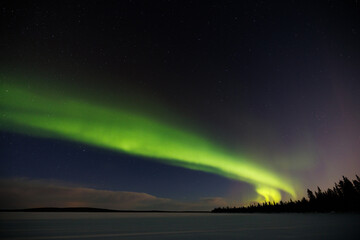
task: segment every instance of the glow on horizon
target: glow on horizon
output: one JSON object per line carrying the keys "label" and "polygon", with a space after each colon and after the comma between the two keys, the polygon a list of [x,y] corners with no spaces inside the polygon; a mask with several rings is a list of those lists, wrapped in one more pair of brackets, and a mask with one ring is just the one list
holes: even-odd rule
{"label": "glow on horizon", "polygon": [[72,140],[119,151],[134,155],[143,156],[171,165],[212,173],[233,179],[247,182],[254,185],[256,191],[263,200],[277,202],[281,200],[281,191],[285,192],[296,198],[295,188],[291,185],[289,180],[277,174],[255,164],[249,159],[232,154],[208,140],[198,135],[179,128],[168,125],[149,117],[143,116],[107,106],[95,105],[89,102],[70,97],[60,96],[53,92],[50,98],[48,92],[35,93],[32,89],[11,85],[1,84],[0,105],[2,113],[0,128],[9,131],[14,131],[22,133],[26,132],[37,136]]}

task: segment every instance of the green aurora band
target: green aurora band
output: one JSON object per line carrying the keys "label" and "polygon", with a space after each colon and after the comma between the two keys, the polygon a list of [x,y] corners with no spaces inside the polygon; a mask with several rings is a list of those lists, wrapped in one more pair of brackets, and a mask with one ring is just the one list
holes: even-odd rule
{"label": "green aurora band", "polygon": [[0,105],[1,111],[0,129],[31,134],[42,137],[67,139],[105,148],[116,150],[130,154],[147,157],[168,164],[216,174],[233,179],[247,182],[254,185],[256,191],[259,195],[258,201],[264,200],[277,202],[281,200],[281,191],[288,194],[292,197],[296,198],[295,190],[288,180],[253,163],[248,159],[232,154],[200,136],[147,117],[110,107],[95,105],[88,102],[69,97],[57,96],[55,92],[50,95],[48,91],[33,91],[29,88],[21,87],[17,85],[1,83]]}

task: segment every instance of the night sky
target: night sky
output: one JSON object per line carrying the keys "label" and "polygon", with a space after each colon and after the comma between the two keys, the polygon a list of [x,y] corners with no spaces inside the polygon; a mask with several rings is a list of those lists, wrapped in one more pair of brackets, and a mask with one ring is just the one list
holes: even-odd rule
{"label": "night sky", "polygon": [[300,199],[306,195],[306,189],[329,188],[344,175],[351,178],[360,172],[360,3],[354,1],[106,1],[1,1],[0,10],[0,208],[53,207],[85,206],[120,209],[207,210],[221,206],[237,206],[255,202]]}

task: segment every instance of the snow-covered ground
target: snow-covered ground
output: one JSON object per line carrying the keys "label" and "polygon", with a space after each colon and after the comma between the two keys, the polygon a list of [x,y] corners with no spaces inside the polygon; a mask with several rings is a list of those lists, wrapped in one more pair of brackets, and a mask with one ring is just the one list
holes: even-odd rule
{"label": "snow-covered ground", "polygon": [[160,240],[169,239],[248,239],[360,239],[360,214],[233,214],[189,213],[0,213],[0,239],[105,239],[109,240],[114,239],[155,239]]}

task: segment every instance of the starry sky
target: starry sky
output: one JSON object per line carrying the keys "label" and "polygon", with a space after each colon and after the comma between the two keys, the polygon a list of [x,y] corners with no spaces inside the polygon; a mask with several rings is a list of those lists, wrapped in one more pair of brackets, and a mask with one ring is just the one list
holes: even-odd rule
{"label": "starry sky", "polygon": [[78,1],[3,1],[0,5],[0,200],[1,208],[52,207],[86,206],[118,209],[207,210],[221,206],[237,206],[265,200],[275,201],[301,198],[306,195],[306,189],[327,188],[343,176],[353,177],[360,172],[360,9],[358,1],[254,1]]}

